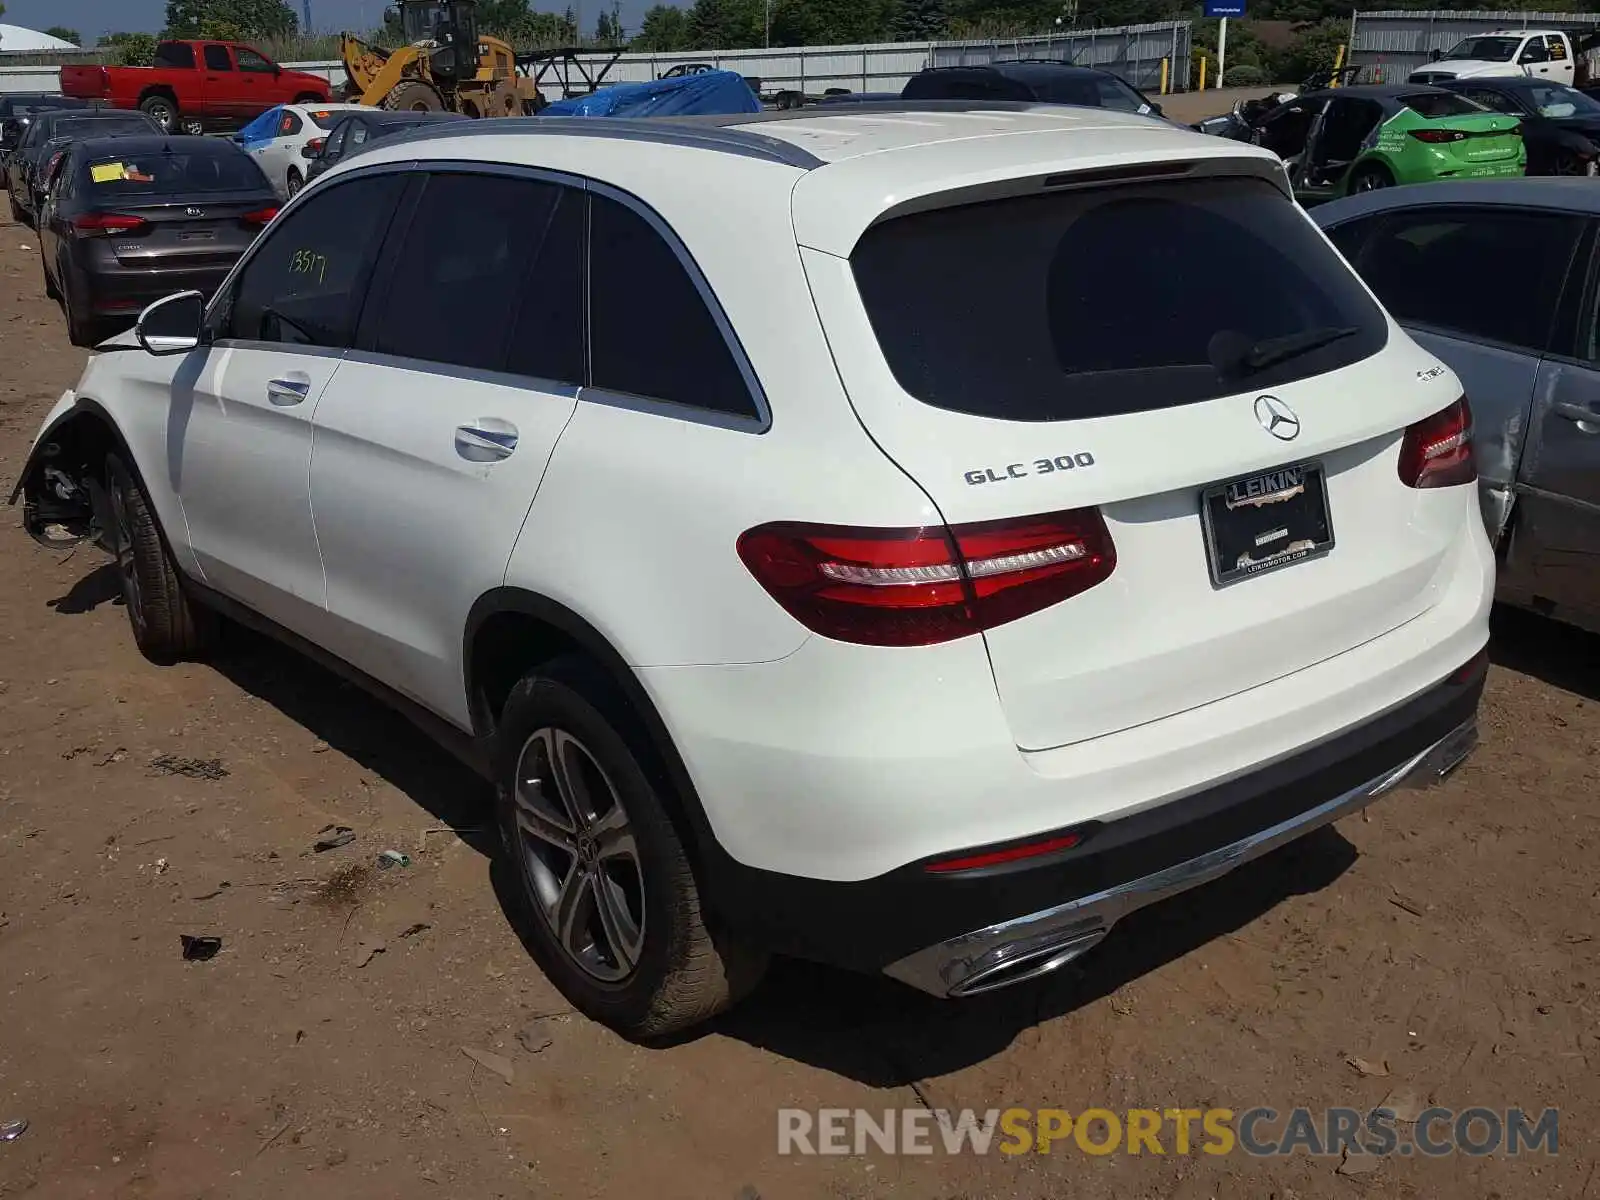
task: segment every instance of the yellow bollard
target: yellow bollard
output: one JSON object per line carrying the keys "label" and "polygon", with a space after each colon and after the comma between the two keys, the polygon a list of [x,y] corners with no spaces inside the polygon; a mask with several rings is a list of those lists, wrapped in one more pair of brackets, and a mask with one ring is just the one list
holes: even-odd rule
{"label": "yellow bollard", "polygon": [[1161,61],[1160,88],[1160,94],[1164,95],[1168,94],[1169,65],[1170,60],[1164,57]]}
{"label": "yellow bollard", "polygon": [[1205,90],[1208,59],[1203,55],[1200,60],[1198,79],[1198,90],[1201,91]]}
{"label": "yellow bollard", "polygon": [[1344,44],[1340,44],[1337,49],[1334,67],[1334,77],[1332,83],[1333,88],[1339,86],[1339,72],[1344,65],[1347,46]]}

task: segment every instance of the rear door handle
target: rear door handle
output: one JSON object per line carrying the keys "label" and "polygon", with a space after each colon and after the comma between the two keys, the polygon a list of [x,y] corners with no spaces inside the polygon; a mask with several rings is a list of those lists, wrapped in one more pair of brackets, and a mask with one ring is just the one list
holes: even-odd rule
{"label": "rear door handle", "polygon": [[1552,411],[1557,415],[1573,422],[1593,426],[1600,430],[1600,410],[1577,404],[1557,402],[1552,405]]}
{"label": "rear door handle", "polygon": [[270,403],[275,406],[286,407],[297,405],[303,402],[309,395],[310,385],[309,379],[291,378],[269,380],[267,386],[267,395]]}
{"label": "rear door handle", "polygon": [[514,452],[518,444],[518,431],[507,422],[483,420],[475,424],[458,426],[455,431],[455,448],[459,456],[468,461],[482,463],[505,460]]}

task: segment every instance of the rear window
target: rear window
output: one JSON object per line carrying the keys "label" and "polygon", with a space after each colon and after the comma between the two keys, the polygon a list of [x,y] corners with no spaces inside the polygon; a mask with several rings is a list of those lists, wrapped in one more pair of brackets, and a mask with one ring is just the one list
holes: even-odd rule
{"label": "rear window", "polygon": [[1477,114],[1487,111],[1484,107],[1464,97],[1453,93],[1441,91],[1436,93],[1418,93],[1399,97],[1399,103],[1421,116],[1428,119]]}
{"label": "rear window", "polygon": [[269,186],[264,176],[251,160],[241,152],[222,153],[209,149],[188,151],[160,151],[119,156],[102,154],[88,164],[87,173],[95,195],[101,197],[137,197],[168,194],[263,190]]}
{"label": "rear window", "polygon": [[319,110],[311,110],[308,115],[314,124],[322,130],[331,130],[334,126],[347,113],[336,110]]}
{"label": "rear window", "polygon": [[888,364],[902,388],[926,404],[953,411],[1014,421],[1056,421],[1156,410],[1284,384],[1344,367],[1378,352],[1387,340],[1387,321],[1362,286],[1293,203],[1266,181],[1233,179],[1132,186],[1021,197],[906,216],[869,229],[851,258],[856,282]]}
{"label": "rear window", "polygon": [[51,136],[55,138],[77,139],[95,137],[109,137],[127,134],[149,134],[157,131],[152,121],[143,117],[107,118],[81,118],[58,121],[51,126]]}

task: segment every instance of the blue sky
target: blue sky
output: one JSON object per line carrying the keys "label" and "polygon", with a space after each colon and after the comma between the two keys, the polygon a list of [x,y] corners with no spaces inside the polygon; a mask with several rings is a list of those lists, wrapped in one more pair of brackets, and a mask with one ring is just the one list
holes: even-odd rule
{"label": "blue sky", "polygon": [[[88,40],[106,32],[122,30],[157,30],[164,23],[165,0],[3,0],[5,8],[4,22],[39,29],[59,25],[78,30]],[[319,32],[349,27],[371,27],[378,24],[387,0],[311,0],[314,25]],[[636,28],[645,10],[658,0],[620,0],[624,28]],[[581,0],[582,22],[587,32],[603,7],[610,7],[610,0]],[[561,12],[566,6],[564,0],[534,0],[533,8]],[[301,13],[303,0],[288,0],[297,13]],[[686,0],[666,0],[680,5]]]}

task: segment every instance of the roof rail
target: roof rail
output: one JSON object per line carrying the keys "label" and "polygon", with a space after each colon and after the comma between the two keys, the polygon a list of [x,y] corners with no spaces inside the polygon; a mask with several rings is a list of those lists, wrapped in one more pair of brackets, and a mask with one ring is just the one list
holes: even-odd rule
{"label": "roof rail", "polygon": [[677,124],[723,128],[758,125],[785,121],[892,114],[994,112],[1039,112],[1060,114],[1068,106],[1031,101],[994,101],[959,99],[865,101],[844,105],[816,105],[790,110],[770,110],[760,113],[653,119]]}
{"label": "roof rail", "polygon": [[497,135],[524,136],[548,135],[608,139],[675,145],[757,159],[809,171],[824,165],[823,161],[797,145],[756,132],[729,127],[760,119],[758,114],[746,114],[703,124],[692,118],[548,117],[506,117],[429,125],[381,140],[384,146],[435,140]]}

